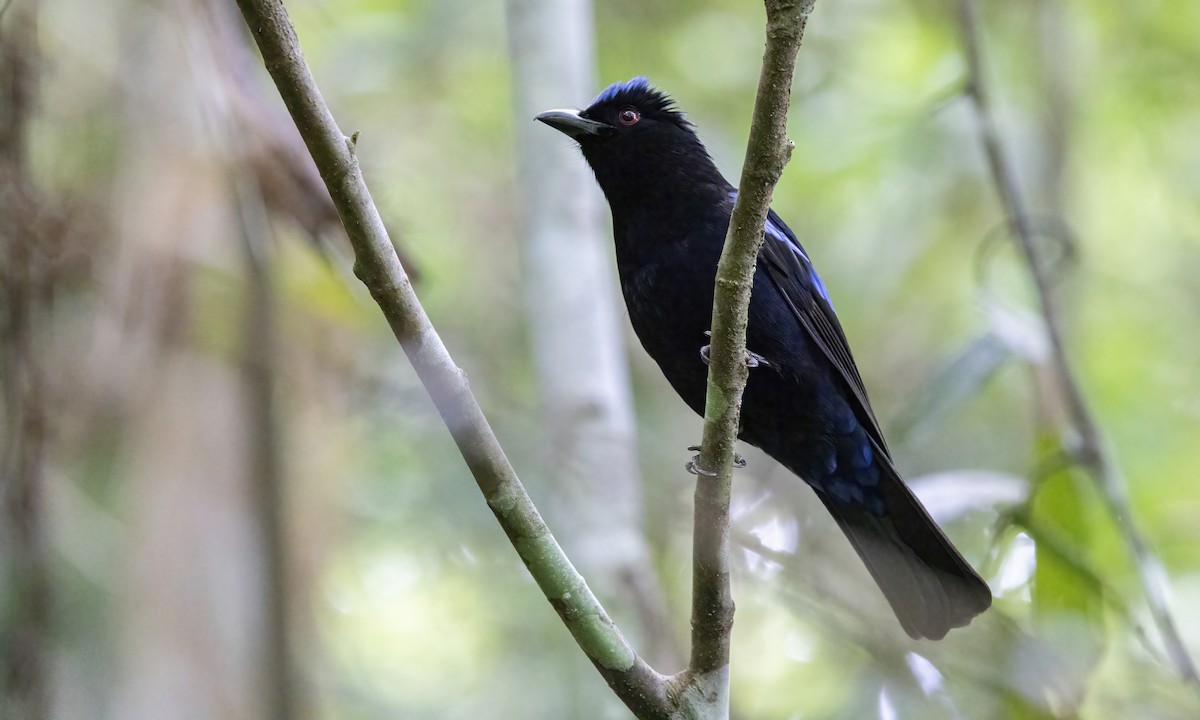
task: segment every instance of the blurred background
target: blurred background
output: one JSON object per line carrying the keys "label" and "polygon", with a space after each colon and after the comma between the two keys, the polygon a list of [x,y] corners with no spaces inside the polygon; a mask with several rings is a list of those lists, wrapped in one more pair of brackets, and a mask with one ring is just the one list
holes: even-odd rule
{"label": "blurred background", "polygon": [[[629,716],[574,644],[504,538],[423,389],[361,284],[330,203],[231,2],[174,0],[11,0],[0,4],[0,370],[0,718],[302,718],[621,718]],[[1186,651],[1200,655],[1200,143],[1200,4],[1186,0],[981,2],[982,50],[999,125],[1053,275],[1071,361],[1127,484],[1128,508],[1148,547],[1137,560],[1091,476],[1064,461],[1077,440],[1061,399],[1027,272],[1013,249],[964,90],[962,40],[951,0],[819,0],[800,53],[789,126],[796,148],[773,203],[806,246],[828,285],[902,472],[997,594],[993,611],[939,643],[908,641],[840,533],[804,485],[754,449],[735,479],[732,695],[734,718],[1200,718],[1200,685],[1150,614],[1146,586],[1162,587]],[[359,131],[358,158],[422,301],[549,524],[638,649],[663,673],[680,670],[688,641],[692,477],[683,470],[701,428],[633,338],[613,277],[607,209],[571,142],[530,119],[542,108],[585,105],[607,83],[645,74],[687,112],[728,178],[738,175],[761,60],[763,9],[756,1],[581,0],[292,0],[287,3],[311,67],[344,132]]]}

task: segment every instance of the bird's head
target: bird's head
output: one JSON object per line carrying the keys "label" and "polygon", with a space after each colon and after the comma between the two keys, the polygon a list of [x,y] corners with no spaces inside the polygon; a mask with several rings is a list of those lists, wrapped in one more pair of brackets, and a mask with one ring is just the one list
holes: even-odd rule
{"label": "bird's head", "polygon": [[598,95],[587,108],[579,111],[567,109],[548,110],[535,118],[576,140],[610,202],[615,205],[621,195],[637,192],[642,199],[661,191],[676,191],[680,183],[694,185],[710,179],[714,182],[724,183],[691,124],[669,96],[653,87],[645,77],[636,77],[628,81],[612,84]]}

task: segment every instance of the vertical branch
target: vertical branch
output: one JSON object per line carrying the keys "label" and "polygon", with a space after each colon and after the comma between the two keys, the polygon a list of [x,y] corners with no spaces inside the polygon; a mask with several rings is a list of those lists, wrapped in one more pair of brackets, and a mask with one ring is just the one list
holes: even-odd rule
{"label": "vertical branch", "polygon": [[968,75],[967,92],[974,108],[981,140],[996,189],[1021,255],[1029,270],[1051,350],[1051,364],[1073,429],[1078,436],[1074,456],[1096,483],[1138,567],[1149,608],[1177,672],[1190,683],[1200,688],[1200,675],[1179,634],[1161,582],[1160,566],[1134,520],[1124,481],[1083,394],[1066,354],[1060,311],[1051,287],[1050,275],[1039,252],[1028,210],[997,129],[990,103],[990,95],[983,69],[979,23],[974,0],[958,0],[958,17]]}
{"label": "vertical branch", "polygon": [[728,538],[733,448],[738,434],[740,405],[749,370],[744,356],[750,294],[759,250],[773,189],[790,155],[792,147],[786,136],[786,121],[796,57],[814,0],[766,0],[766,46],[738,195],[717,272],[713,313],[708,384],[702,445],[695,496],[691,673],[698,677],[713,674],[713,681],[722,685],[727,698],[729,647],[734,608],[730,592]]}
{"label": "vertical branch", "polygon": [[42,720],[49,717],[49,692],[47,681],[50,587],[43,474],[44,430],[43,382],[36,355],[36,332],[48,289],[48,271],[40,225],[41,208],[27,169],[28,134],[34,106],[38,56],[36,44],[38,4],[31,0],[10,9],[0,27],[0,276],[4,314],[0,321],[0,375],[3,379],[0,449],[0,549],[9,553],[0,588],[9,611],[0,626],[0,715],[25,720]]}

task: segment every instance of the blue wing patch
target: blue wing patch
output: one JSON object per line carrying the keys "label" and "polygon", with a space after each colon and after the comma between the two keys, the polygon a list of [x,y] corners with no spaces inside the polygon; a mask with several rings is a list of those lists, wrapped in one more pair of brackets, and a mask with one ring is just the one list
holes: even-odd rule
{"label": "blue wing patch", "polygon": [[812,285],[817,294],[833,307],[828,291],[820,277],[815,270],[809,258],[793,234],[772,211],[768,216],[765,228],[765,233],[787,246],[790,250],[801,258],[803,267],[807,270]]}
{"label": "blue wing patch", "polygon": [[[801,266],[807,271],[811,285],[817,294],[833,309],[833,304],[827,289],[808,256],[793,233],[774,212],[770,209],[764,229],[765,234],[791,250],[801,260]],[[736,201],[737,191],[733,190],[729,195],[731,201]]]}

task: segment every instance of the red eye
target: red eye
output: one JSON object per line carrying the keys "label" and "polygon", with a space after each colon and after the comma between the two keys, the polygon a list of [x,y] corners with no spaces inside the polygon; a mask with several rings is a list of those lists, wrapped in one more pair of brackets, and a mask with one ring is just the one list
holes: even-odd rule
{"label": "red eye", "polygon": [[640,113],[635,108],[630,107],[620,110],[618,115],[618,119],[620,123],[627,126],[631,126],[637,123],[640,119]]}

